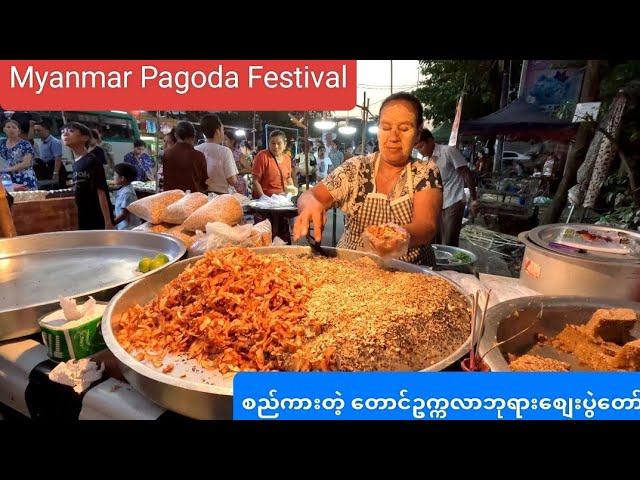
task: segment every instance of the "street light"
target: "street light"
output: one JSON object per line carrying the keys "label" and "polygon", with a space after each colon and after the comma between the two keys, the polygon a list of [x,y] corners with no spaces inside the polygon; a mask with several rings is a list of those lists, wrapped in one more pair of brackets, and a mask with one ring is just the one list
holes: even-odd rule
{"label": "street light", "polygon": [[317,121],[314,124],[315,127],[321,130],[329,130],[333,129],[336,125],[336,122],[330,120],[322,119]]}
{"label": "street light", "polygon": [[238,129],[234,131],[236,137],[246,137],[246,133],[245,130],[241,129]]}
{"label": "street light", "polygon": [[356,127],[348,125],[345,125],[338,128],[339,133],[340,133],[344,135],[352,135],[357,131]]}

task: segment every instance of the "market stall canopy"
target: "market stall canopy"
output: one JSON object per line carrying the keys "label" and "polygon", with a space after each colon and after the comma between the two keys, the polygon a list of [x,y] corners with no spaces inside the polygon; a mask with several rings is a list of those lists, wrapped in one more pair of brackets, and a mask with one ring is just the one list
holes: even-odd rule
{"label": "market stall canopy", "polygon": [[552,117],[537,106],[518,99],[496,112],[476,120],[461,122],[460,133],[466,135],[506,135],[514,139],[525,140],[535,138],[541,138],[557,140],[567,140],[575,136],[578,125],[570,122]]}
{"label": "market stall canopy", "polygon": [[450,138],[452,126],[452,122],[447,120],[432,130],[432,134],[436,143],[448,142]]}

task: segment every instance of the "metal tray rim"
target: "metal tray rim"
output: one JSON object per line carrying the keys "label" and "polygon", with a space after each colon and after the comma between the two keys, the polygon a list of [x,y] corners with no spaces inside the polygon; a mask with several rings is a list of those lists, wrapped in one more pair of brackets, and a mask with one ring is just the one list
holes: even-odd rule
{"label": "metal tray rim", "polygon": [[[178,261],[183,257],[187,250],[186,246],[182,240],[169,235],[147,232],[118,231],[127,235],[132,234],[150,236],[161,236],[176,244],[179,248],[179,254],[177,254],[175,259],[171,260],[166,264],[152,271],[141,275],[132,280],[118,282],[84,292],[74,294],[72,298],[77,298],[84,297],[139,281],[170,266]],[[52,300],[21,306],[16,308],[0,309],[0,315],[12,312],[18,312],[27,309],[42,307],[49,305],[56,304],[58,300]],[[13,238],[25,239],[29,237],[54,236],[70,233],[77,234],[79,231],[71,231],[67,232],[52,232],[14,237]],[[27,254],[33,252],[29,250],[23,250],[7,255],[0,255],[0,260],[8,259],[13,257]],[[87,230],[84,232],[112,232],[107,230]],[[99,245],[87,247],[99,248]],[[53,251],[51,250],[42,250],[42,252]]]}

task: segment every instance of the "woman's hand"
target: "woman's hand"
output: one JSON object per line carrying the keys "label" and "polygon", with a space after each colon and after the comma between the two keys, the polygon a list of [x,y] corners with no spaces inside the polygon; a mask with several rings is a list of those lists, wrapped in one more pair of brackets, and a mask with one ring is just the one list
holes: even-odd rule
{"label": "woman's hand", "polygon": [[310,224],[313,224],[314,234],[315,241],[321,242],[322,238],[323,229],[327,219],[325,205],[315,197],[313,191],[305,191],[300,197],[298,201],[298,210],[299,214],[295,222],[293,232],[295,241],[308,234]]}

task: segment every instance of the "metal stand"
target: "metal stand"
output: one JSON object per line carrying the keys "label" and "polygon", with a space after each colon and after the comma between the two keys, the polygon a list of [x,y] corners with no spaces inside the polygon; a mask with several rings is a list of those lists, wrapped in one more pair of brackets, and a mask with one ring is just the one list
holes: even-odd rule
{"label": "metal stand", "polygon": [[332,224],[332,247],[335,247],[337,242],[336,243],[337,223],[337,211],[335,206],[333,207],[332,208],[333,217]]}

